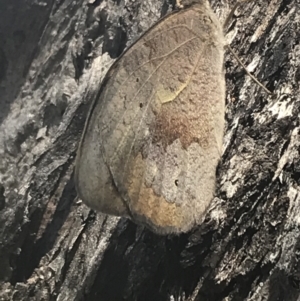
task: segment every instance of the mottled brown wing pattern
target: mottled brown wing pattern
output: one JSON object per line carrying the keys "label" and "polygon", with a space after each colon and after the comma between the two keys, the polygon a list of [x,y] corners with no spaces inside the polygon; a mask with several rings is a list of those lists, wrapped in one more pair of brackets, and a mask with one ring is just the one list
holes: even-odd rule
{"label": "mottled brown wing pattern", "polygon": [[[84,175],[96,178],[92,186],[98,188],[98,192],[91,196],[87,202],[93,207],[104,212],[119,215],[126,215],[160,233],[188,231],[194,224],[199,223],[213,196],[216,166],[221,152],[224,122],[224,108],[225,88],[223,70],[223,39],[221,26],[212,11],[205,6],[197,5],[169,16],[151,29],[118,60],[110,71],[99,98],[96,102],[87,125],[79,154]],[[82,176],[86,185],[81,185],[86,191],[91,183]],[[100,202],[99,198],[108,198],[111,193],[111,198]]]}

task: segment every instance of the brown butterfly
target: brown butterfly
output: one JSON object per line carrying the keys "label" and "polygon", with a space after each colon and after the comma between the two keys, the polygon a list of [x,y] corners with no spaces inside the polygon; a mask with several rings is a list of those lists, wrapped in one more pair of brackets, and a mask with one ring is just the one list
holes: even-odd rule
{"label": "brown butterfly", "polygon": [[224,38],[222,26],[206,0],[190,1],[182,2],[184,8],[168,15],[162,19],[151,28],[118,59],[109,70],[102,84],[99,95],[92,105],[78,151],[75,172],[75,181],[79,196],[87,205],[96,210],[108,214],[128,217],[137,223],[144,225],[156,232],[162,234],[186,232],[201,221],[214,195],[217,164],[221,154],[224,125],[225,95],[225,85],[223,65],[224,49]]}

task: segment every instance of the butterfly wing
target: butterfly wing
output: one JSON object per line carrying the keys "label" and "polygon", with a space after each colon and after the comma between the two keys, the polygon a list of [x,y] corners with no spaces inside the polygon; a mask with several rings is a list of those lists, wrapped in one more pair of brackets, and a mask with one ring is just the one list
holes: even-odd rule
{"label": "butterfly wing", "polygon": [[[119,209],[112,213],[123,215],[126,211],[135,220],[150,227],[156,232],[165,233],[186,231],[199,222],[213,197],[216,167],[221,151],[224,122],[224,107],[225,89],[223,69],[223,42],[222,29],[212,11],[206,7],[194,7],[170,15],[157,24],[139,39],[111,68],[103,85],[99,98],[95,103],[86,128],[86,133],[81,146],[81,158],[85,157],[85,170],[92,171],[89,175],[98,179],[98,191],[111,205]],[[101,202],[100,211],[108,212]]]}

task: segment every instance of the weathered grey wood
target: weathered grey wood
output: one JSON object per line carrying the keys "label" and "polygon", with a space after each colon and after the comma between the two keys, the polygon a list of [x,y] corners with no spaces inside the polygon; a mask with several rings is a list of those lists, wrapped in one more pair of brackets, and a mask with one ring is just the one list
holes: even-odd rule
{"label": "weathered grey wood", "polygon": [[[14,1],[2,0],[0,4],[0,264],[0,300],[184,300],[195,292],[196,300],[281,300],[295,301],[299,299],[300,277],[299,255],[300,249],[299,230],[300,218],[299,103],[300,29],[299,0],[252,1],[237,11],[230,27],[231,44],[242,60],[266,86],[277,94],[276,98],[269,97],[248,78],[230,55],[226,57],[227,85],[227,126],[224,144],[224,154],[219,168],[217,196],[204,224],[189,234],[178,237],[157,236],[125,220],[96,214],[77,201],[72,176],[75,153],[90,102],[97,94],[103,76],[116,57],[168,9],[168,4],[158,1],[85,1],[81,0],[49,1]],[[213,1],[213,7],[223,19],[233,3]]]}

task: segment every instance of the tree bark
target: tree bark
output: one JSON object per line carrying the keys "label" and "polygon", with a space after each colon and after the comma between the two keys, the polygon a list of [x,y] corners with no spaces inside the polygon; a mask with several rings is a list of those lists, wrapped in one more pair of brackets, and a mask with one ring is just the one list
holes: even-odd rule
{"label": "tree bark", "polygon": [[[299,148],[300,20],[298,0],[255,1],[242,5],[234,15],[228,34],[231,45],[251,72],[277,96],[269,96],[249,78],[230,54],[226,55],[227,106],[223,156],[218,169],[218,185],[215,198],[204,222],[190,233],[177,236],[158,236],[128,220],[95,213],[77,200],[73,179],[74,158],[89,106],[98,93],[102,79],[112,62],[162,15],[171,10],[171,4],[156,0],[123,1],[43,0],[1,0],[0,7],[0,204],[0,300],[189,300],[242,300],[293,301],[300,300],[300,159]],[[212,1],[212,6],[223,21],[235,1],[223,3]]]}

